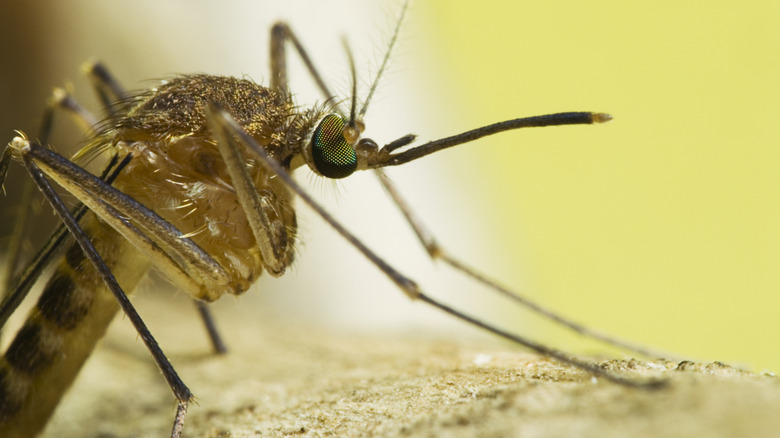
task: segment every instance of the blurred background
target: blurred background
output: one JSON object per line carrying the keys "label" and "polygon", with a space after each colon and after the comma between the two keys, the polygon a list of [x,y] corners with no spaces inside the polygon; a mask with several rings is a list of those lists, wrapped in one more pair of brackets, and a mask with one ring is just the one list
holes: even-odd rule
{"label": "blurred background", "polygon": [[[722,361],[756,370],[778,370],[780,263],[780,151],[775,120],[780,111],[780,34],[775,30],[780,14],[777,2],[694,4],[666,1],[636,3],[419,1],[412,3],[389,69],[367,114],[367,134],[382,144],[410,132],[427,141],[505,119],[563,111],[591,110],[609,112],[616,118],[607,125],[534,129],[502,134],[444,152],[387,172],[443,245],[461,259],[513,289],[580,322],[688,359]],[[350,77],[340,38],[346,35],[357,60],[363,96],[381,61],[402,2],[235,1],[218,3],[174,1],[0,3],[5,24],[0,29],[0,132],[6,142],[17,128],[34,136],[44,104],[53,86],[67,86],[88,108],[99,109],[79,66],[88,59],[100,58],[129,89],[141,89],[178,73],[208,73],[249,77],[264,84],[268,75],[268,29],[276,19],[289,21],[334,89],[347,97]],[[296,325],[327,325],[337,330],[427,336],[461,337],[491,342],[474,331],[409,300],[312,213],[300,208],[301,246],[294,268],[281,279],[264,278],[245,297],[223,299],[215,305],[217,314],[232,313],[253,322],[274,318]],[[562,349],[586,354],[605,350],[488,296],[483,289],[441,265],[432,265],[369,173],[336,184],[311,178],[303,169],[298,175],[338,217],[378,252],[436,296],[459,304],[482,317]],[[320,98],[300,62],[293,55],[291,85],[300,105],[312,104]],[[15,165],[0,206],[0,222],[5,230],[13,215],[21,170]],[[68,155],[77,149],[81,134],[62,118],[51,145]],[[28,239],[27,257],[53,223],[49,207],[42,207]],[[158,287],[147,286],[136,300],[143,314],[158,311]],[[184,293],[166,294],[167,310],[188,301]],[[156,323],[152,314],[152,330],[164,330],[164,315]]]}

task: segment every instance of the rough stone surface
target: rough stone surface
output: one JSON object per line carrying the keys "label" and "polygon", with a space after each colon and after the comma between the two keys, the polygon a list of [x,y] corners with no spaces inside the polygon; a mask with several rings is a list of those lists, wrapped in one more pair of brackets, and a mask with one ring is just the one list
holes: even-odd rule
{"label": "rough stone surface", "polygon": [[[498,343],[487,346],[407,336],[377,336],[263,323],[264,330],[231,330],[242,321],[222,321],[230,334],[231,353],[222,357],[206,354],[203,348],[165,338],[162,342],[178,371],[197,396],[186,421],[185,436],[214,438],[272,436],[337,437],[651,437],[773,437],[780,428],[780,383],[776,377],[749,373],[718,363],[622,360],[600,361],[605,369],[638,379],[663,378],[670,382],[666,388],[653,391],[626,388]],[[127,342],[134,335],[125,328],[110,336],[92,359],[46,431],[46,436],[121,437],[167,436],[175,409],[173,400],[159,373],[139,343]]]}

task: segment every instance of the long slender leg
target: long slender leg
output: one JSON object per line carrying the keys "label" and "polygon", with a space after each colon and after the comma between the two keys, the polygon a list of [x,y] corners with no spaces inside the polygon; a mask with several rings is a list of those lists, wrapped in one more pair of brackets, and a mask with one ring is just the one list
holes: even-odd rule
{"label": "long slender leg", "polygon": [[86,256],[91,262],[115,297],[148,348],[179,403],[172,433],[172,438],[179,438],[180,436],[188,403],[193,394],[180,378],[164,354],[111,272],[94,247],[60,198],[45,178],[31,157],[26,153],[30,151],[28,142],[28,147],[19,149],[26,166],[32,177],[58,215],[68,228]]}
{"label": "long slender leg", "polygon": [[[285,96],[289,95],[289,89],[287,69],[287,58],[285,48],[287,41],[292,43],[321,92],[327,101],[332,102],[338,101],[335,95],[328,87],[319,72],[313,63],[307,52],[291,28],[285,22],[278,22],[272,28],[270,42],[270,65],[271,71],[270,88],[275,91]],[[340,112],[346,113],[339,108]]]}
{"label": "long slender leg", "polygon": [[[404,292],[411,299],[419,300],[437,308],[455,317],[524,346],[542,354],[619,384],[631,387],[656,388],[663,384],[661,380],[639,381],[610,373],[594,364],[582,361],[574,357],[490,325],[442,303],[424,293],[415,282],[402,274],[377,255],[337,221],[295,181],[281,165],[268,156],[264,149],[260,146],[222,109],[211,106],[208,114],[210,125],[220,142],[225,141],[232,143],[237,142],[253,151],[265,166],[274,173],[307,204],[344,238],[376,266]],[[220,145],[221,149],[231,150],[238,149],[238,144],[233,145]],[[252,215],[253,211],[247,211],[246,215]]]}
{"label": "long slender leg", "polygon": [[[35,280],[63,246],[67,233],[66,228],[61,223],[53,235],[24,271],[16,275],[24,232],[35,187],[32,181],[25,179],[22,183],[22,201],[16,215],[15,223],[9,244],[4,269],[4,293],[0,295],[3,300],[0,304],[0,328],[1,330],[8,318],[15,310],[27,294]],[[41,121],[37,140],[47,145],[52,132],[55,113],[62,111],[69,116],[87,133],[93,131],[98,122],[96,117],[83,107],[63,89],[55,88],[47,102]],[[108,175],[117,163],[115,156],[104,171],[101,179],[107,180]],[[71,214],[79,220],[87,209],[78,205]],[[0,170],[0,185],[6,171]],[[113,172],[112,181],[119,172]]]}
{"label": "long slender leg", "polygon": [[284,247],[285,242],[280,242],[273,232],[274,228],[270,217],[274,212],[274,208],[256,188],[246,166],[240,146],[228,132],[215,124],[209,118],[209,124],[216,138],[221,155],[224,161],[240,203],[246,213],[247,221],[254,235],[262,257],[264,266],[269,273],[276,276],[281,275],[286,267],[281,251]]}
{"label": "long slender leg", "polygon": [[[8,247],[4,269],[5,286],[2,290],[9,291],[13,283],[18,264],[24,232],[24,228],[27,222],[32,197],[35,189],[32,182],[25,179],[20,189],[22,192],[20,205],[15,215],[15,222]],[[76,121],[85,131],[89,131],[98,121],[62,89],[56,88],[47,101],[37,139],[43,144],[48,144],[48,140],[52,131],[54,113],[61,109],[72,115]]]}
{"label": "long slender leg", "polygon": [[[21,198],[22,202],[16,207],[14,224],[8,241],[5,260],[2,267],[0,267],[0,278],[2,278],[2,283],[0,283],[0,306],[3,306],[7,298],[12,295],[12,287],[22,250],[22,244],[24,237],[24,230],[26,227],[31,208],[31,200],[34,194],[34,186],[31,181],[24,179],[22,183],[22,193]],[[0,324],[0,340],[2,340],[4,322]],[[15,310],[16,306],[9,306],[9,314]],[[21,295],[22,299],[26,294],[26,291]]]}
{"label": "long slender leg", "polygon": [[[68,236],[67,230],[64,225],[60,224],[48,241],[22,272],[14,275],[17,268],[21,240],[24,236],[23,229],[28,212],[35,186],[32,181],[24,180],[22,188],[22,204],[18,213],[16,225],[12,235],[5,267],[6,277],[5,294],[0,305],[0,330],[4,326],[10,316],[23,300],[42,271],[59,252]],[[62,88],[55,88],[47,102],[41,121],[37,140],[43,144],[48,144],[52,132],[55,114],[61,111],[72,119],[86,133],[93,132],[98,122],[97,118],[82,106]],[[114,156],[100,178],[110,184],[127,163],[130,157],[128,157],[117,167],[118,157]],[[72,214],[78,221],[84,214],[87,208],[80,204],[72,210]],[[0,167],[0,185],[5,175],[5,170]],[[104,76],[111,77],[103,67]],[[6,156],[10,160],[10,147]]]}
{"label": "long slender leg", "polygon": [[94,131],[99,121],[94,115],[82,106],[70,95],[63,88],[55,88],[51,96],[48,100],[42,119],[38,140],[42,145],[48,145],[50,135],[53,130],[53,121],[56,112],[61,111],[68,116],[81,128],[84,133],[89,134]]}
{"label": "long slender leg", "polygon": [[8,241],[5,261],[0,273],[3,279],[3,285],[0,291],[0,298],[3,298],[10,293],[16,271],[19,264],[19,259],[21,255],[24,230],[27,224],[31,206],[30,200],[34,193],[34,185],[28,180],[24,180],[22,187],[21,203],[15,210],[14,218],[14,224]]}
{"label": "long slender leg", "polygon": [[215,353],[218,354],[223,354],[227,353],[228,349],[221,336],[216,325],[214,318],[207,304],[202,301],[194,300],[193,302],[203,322]]}
{"label": "long slender leg", "polygon": [[96,61],[91,61],[84,64],[83,69],[90,80],[107,113],[112,116],[120,115],[126,113],[132,103],[128,101],[128,95],[124,89],[105,66],[101,63]]}
{"label": "long slender leg", "polygon": [[[281,93],[288,93],[288,80],[285,47],[287,41],[291,41],[326,101],[337,103],[338,99],[328,88],[319,72],[314,65],[305,49],[290,27],[285,22],[278,22],[272,27],[271,36],[270,64],[271,68],[271,79],[270,84],[272,89]],[[357,115],[357,119],[362,119],[375,92],[382,75],[387,69],[392,51],[400,33],[400,27],[404,23],[406,14],[409,8],[409,1],[406,0],[402,7],[386,51],[384,57],[361,108]],[[350,111],[352,115],[351,119],[354,123],[356,109],[354,103]],[[341,114],[347,114],[340,105],[335,105]],[[353,94],[353,100],[357,96]]]}
{"label": "long slender leg", "polygon": [[[0,331],[4,327],[9,317],[13,313],[29,292],[33,285],[44,270],[59,252],[68,236],[68,231],[64,224],[61,224],[24,270],[15,277],[8,288],[9,292],[0,303]],[[117,156],[114,156],[101,177],[107,184],[111,184],[121,171],[129,162],[132,157],[128,155],[120,163]],[[87,210],[86,206],[80,205],[73,210],[72,214],[77,221],[81,219]]]}
{"label": "long slender leg", "polygon": [[407,222],[431,258],[435,260],[441,260],[454,268],[486,286],[491,290],[516,302],[549,319],[582,335],[596,339],[616,347],[650,357],[660,357],[665,355],[586,327],[560,315],[538,304],[507,289],[478,271],[454,258],[450,253],[442,248],[429,231],[412,211],[395,186],[381,169],[377,169],[376,174],[380,182],[404,216]]}

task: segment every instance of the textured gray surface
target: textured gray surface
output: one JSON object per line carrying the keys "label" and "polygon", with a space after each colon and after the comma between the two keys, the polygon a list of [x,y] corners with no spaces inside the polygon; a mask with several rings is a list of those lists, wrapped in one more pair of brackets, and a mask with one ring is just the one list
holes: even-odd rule
{"label": "textured gray surface", "polygon": [[[388,437],[499,437],[512,436],[535,437],[577,436],[582,437],[681,437],[700,436],[717,437],[774,436],[780,428],[780,384],[776,378],[746,373],[721,364],[620,361],[602,362],[608,367],[633,376],[662,376],[671,380],[668,388],[657,391],[640,391],[611,384],[530,354],[495,345],[487,347],[403,336],[350,335],[340,332],[264,323],[255,327],[237,319],[222,322],[231,337],[232,354],[220,357],[204,354],[202,347],[162,340],[181,375],[199,398],[190,410],[185,429],[185,437],[303,436]],[[49,428],[46,436],[123,437],[166,436],[176,406],[159,374],[140,346],[127,342],[128,332],[111,335],[91,361]]]}

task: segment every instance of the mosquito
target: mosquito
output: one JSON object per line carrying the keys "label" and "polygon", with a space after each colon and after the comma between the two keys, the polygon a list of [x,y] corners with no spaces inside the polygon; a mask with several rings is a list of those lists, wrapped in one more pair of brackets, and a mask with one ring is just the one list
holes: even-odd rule
{"label": "mosquito", "polygon": [[[437,259],[477,280],[486,287],[575,331],[644,355],[653,353],[578,325],[517,295],[455,258],[440,246],[402,198],[383,170],[401,165],[445,149],[500,132],[529,127],[603,123],[612,119],[607,113],[569,112],[506,120],[419,145],[411,133],[382,145],[363,135],[367,109],[388,62],[408,7],[405,3],[368,95],[358,104],[355,65],[347,45],[352,88],[348,102],[341,102],[325,83],[297,36],[285,22],[275,23],[270,32],[270,84],[266,87],[244,79],[205,75],[180,75],[138,95],[128,96],[104,66],[92,63],[88,73],[110,115],[99,123],[64,92],[57,92],[47,108],[38,142],[21,133],[9,143],[0,159],[0,184],[12,159],[21,161],[63,223],[30,264],[15,277],[0,307],[1,328],[49,263],[55,268],[37,303],[0,360],[0,428],[5,436],[33,436],[40,432],[116,313],[121,309],[134,326],[162,372],[178,403],[171,435],[180,438],[191,394],[126,296],[153,266],[195,299],[217,353],[226,349],[204,304],[226,294],[242,294],[265,272],[277,278],[292,264],[297,232],[294,198],[304,202],[393,282],[406,296],[542,354],[619,384],[639,388],[658,388],[660,381],[637,380],[608,372],[602,368],[476,318],[430,296],[412,280],[377,255],[331,215],[290,176],[293,171],[304,166],[320,177],[341,180],[362,169],[374,172],[432,259]],[[90,142],[71,161],[45,147],[54,111],[63,109],[93,131]],[[288,86],[287,51],[290,45],[301,59],[324,97],[323,103],[307,108],[296,106]],[[100,155],[112,157],[101,176],[96,176],[75,164]],[[82,204],[70,211],[49,182],[54,181]],[[65,246],[69,234],[76,242]]]}

